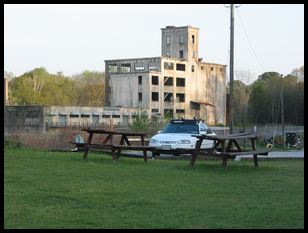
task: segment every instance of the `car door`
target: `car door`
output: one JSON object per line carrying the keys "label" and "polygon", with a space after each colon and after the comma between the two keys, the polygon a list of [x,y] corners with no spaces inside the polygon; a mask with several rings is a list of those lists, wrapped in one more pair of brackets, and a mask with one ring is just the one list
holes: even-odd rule
{"label": "car door", "polygon": [[[213,133],[211,129],[206,125],[202,123],[200,123],[200,134],[205,135],[213,135]],[[213,145],[213,141],[211,140],[203,140],[201,146],[202,149],[209,148],[211,148]]]}

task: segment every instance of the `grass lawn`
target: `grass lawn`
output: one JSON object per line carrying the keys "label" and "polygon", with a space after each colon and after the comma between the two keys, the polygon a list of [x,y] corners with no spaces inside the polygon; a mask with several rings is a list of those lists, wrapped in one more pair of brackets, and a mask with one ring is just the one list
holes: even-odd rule
{"label": "grass lawn", "polygon": [[113,163],[110,155],[99,154],[90,152],[87,160],[82,160],[82,153],[77,152],[49,152],[20,148],[4,150],[4,228],[11,228],[304,228],[304,160],[291,160],[259,161],[259,168],[254,168],[253,161],[228,161],[228,170],[224,171],[220,160],[216,161],[197,160],[194,168],[189,168],[189,160],[148,160],[147,164],[141,159],[121,157],[118,162]]}

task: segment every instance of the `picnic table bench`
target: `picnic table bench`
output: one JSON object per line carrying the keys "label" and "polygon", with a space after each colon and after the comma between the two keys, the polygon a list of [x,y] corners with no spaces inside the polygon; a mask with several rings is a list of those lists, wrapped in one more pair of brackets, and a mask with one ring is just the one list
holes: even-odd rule
{"label": "picnic table bench", "polygon": [[[256,140],[258,137],[258,135],[249,133],[238,133],[240,134],[217,135],[192,135],[198,138],[195,148],[192,152],[191,157],[190,165],[193,166],[198,155],[204,155],[220,157],[222,161],[224,169],[226,169],[227,165],[227,159],[235,158],[236,156],[243,155],[253,155],[254,165],[256,167],[258,167],[258,160],[257,155],[267,155],[271,151],[267,149],[257,150],[256,147]],[[203,140],[213,140],[213,147],[207,150],[201,151],[201,145]],[[247,150],[242,149],[239,144],[239,140],[248,140],[250,143],[251,149]]]}
{"label": "picnic table bench", "polygon": [[[88,138],[86,143],[75,143],[77,147],[83,148],[84,152],[83,159],[87,159],[88,154],[89,150],[97,149],[111,151],[112,155],[113,161],[117,160],[121,154],[121,150],[130,150],[143,151],[143,156],[145,163],[147,160],[147,151],[154,151],[157,149],[154,147],[150,147],[145,144],[145,136],[148,134],[141,132],[125,132],[101,129],[88,129],[81,129],[88,133]],[[92,141],[94,134],[104,135],[107,136],[100,144],[96,143],[92,143]],[[141,137],[141,145],[132,145],[129,138],[132,137]],[[121,138],[119,144],[114,143],[114,135],[119,135]]]}

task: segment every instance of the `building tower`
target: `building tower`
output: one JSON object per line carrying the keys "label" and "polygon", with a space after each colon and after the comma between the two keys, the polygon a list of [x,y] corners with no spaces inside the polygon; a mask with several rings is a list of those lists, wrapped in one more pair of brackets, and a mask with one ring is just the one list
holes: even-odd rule
{"label": "building tower", "polygon": [[197,62],[198,58],[199,40],[199,28],[194,27],[190,26],[179,27],[171,26],[167,26],[166,28],[162,28],[162,56],[165,57],[176,58],[188,61],[192,59]]}

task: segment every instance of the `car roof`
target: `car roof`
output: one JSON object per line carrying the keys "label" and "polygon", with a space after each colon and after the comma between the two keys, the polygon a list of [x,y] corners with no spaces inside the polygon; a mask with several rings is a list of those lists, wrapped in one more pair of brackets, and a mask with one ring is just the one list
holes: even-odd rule
{"label": "car roof", "polygon": [[192,124],[201,123],[201,120],[191,119],[174,119],[169,122],[172,124],[178,124],[176,123],[185,124]]}

